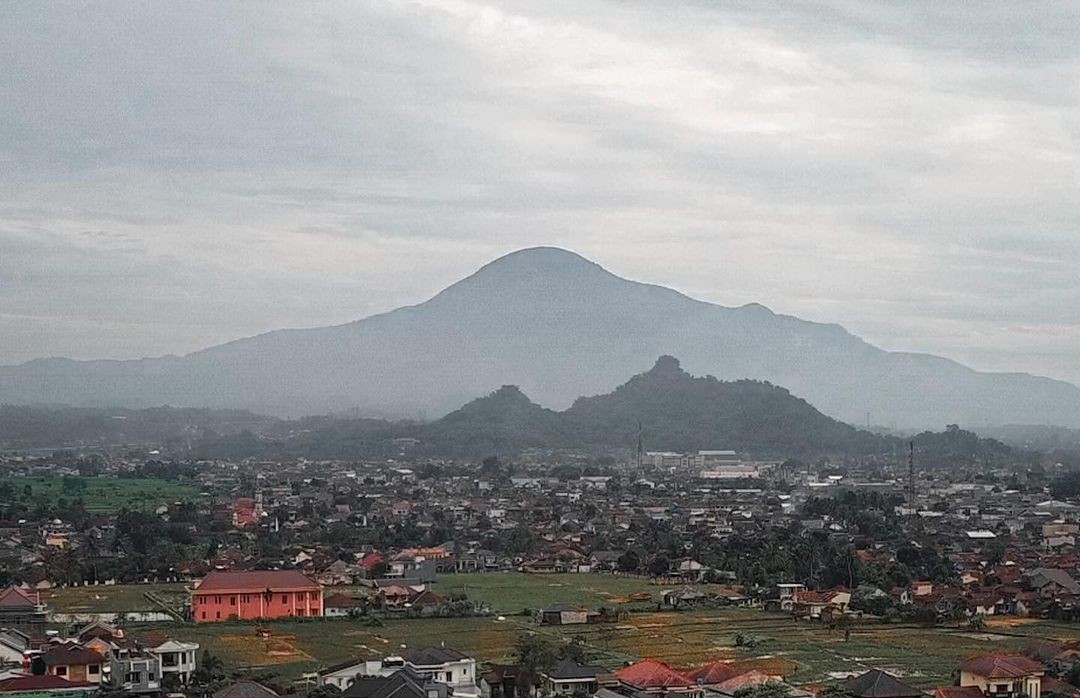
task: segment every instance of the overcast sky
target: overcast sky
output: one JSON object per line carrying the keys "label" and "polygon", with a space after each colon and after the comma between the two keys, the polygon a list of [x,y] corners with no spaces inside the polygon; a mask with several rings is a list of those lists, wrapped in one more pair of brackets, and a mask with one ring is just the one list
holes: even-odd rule
{"label": "overcast sky", "polygon": [[723,305],[762,302],[777,311],[842,325],[885,349],[932,351],[984,369],[1028,371],[1080,381],[1080,2],[1039,2],[768,2],[403,0],[330,3],[198,2],[61,3],[20,0],[0,4],[0,364],[53,355],[120,358],[185,352],[270,329],[338,323],[423,300],[496,256],[524,246],[552,244],[576,250],[623,276],[659,283]]}

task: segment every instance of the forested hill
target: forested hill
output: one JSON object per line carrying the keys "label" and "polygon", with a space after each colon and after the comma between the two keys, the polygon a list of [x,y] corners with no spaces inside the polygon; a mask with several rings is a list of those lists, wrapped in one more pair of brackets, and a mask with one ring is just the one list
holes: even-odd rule
{"label": "forested hill", "polygon": [[[358,451],[396,454],[401,438],[417,440],[411,455],[482,457],[490,455],[511,456],[527,449],[628,453],[636,450],[639,434],[645,449],[683,452],[706,449],[731,449],[757,457],[883,456],[904,457],[907,440],[861,430],[824,415],[812,405],[783,388],[759,380],[721,381],[712,376],[696,377],[683,370],[677,358],[662,355],[650,370],[635,376],[610,393],[578,398],[565,412],[549,410],[530,400],[518,387],[508,385],[469,403],[440,419],[426,424],[323,420],[321,427],[305,429],[300,450],[296,439],[281,445],[295,453],[316,457],[341,457]],[[1013,455],[1011,448],[951,425],[945,432],[925,432],[913,437],[922,467],[938,467],[965,464],[1006,464]]]}
{"label": "forested hill", "polygon": [[871,454],[894,450],[894,444],[889,438],[861,431],[823,415],[804,400],[794,397],[787,390],[759,381],[720,381],[713,377],[695,377],[682,370],[677,359],[663,355],[650,371],[638,375],[609,394],[579,398],[566,412],[552,412],[532,402],[515,386],[507,386],[413,432],[434,449],[466,454],[507,453],[529,448],[576,448],[592,450],[635,450],[639,432],[645,449],[683,451],[713,448],[733,449],[762,456],[841,454]]}
{"label": "forested hill", "polygon": [[212,435],[229,435],[247,432],[254,434],[264,433],[278,423],[276,419],[241,410],[219,410],[188,408],[159,407],[136,410],[117,408],[77,408],[62,406],[22,406],[0,405],[0,448],[16,449],[66,448],[126,444],[142,444],[168,447],[185,445],[193,440]]}
{"label": "forested hill", "polygon": [[824,415],[803,399],[791,395],[788,390],[765,382],[747,380],[721,381],[711,376],[695,377],[684,371],[675,357],[661,356],[650,371],[636,376],[609,394],[579,398],[563,415],[582,444],[635,444],[639,421],[646,447],[650,450],[673,450],[680,451],[723,448],[762,455],[777,456],[799,454],[867,454],[887,452],[894,446],[891,439],[857,429]]}

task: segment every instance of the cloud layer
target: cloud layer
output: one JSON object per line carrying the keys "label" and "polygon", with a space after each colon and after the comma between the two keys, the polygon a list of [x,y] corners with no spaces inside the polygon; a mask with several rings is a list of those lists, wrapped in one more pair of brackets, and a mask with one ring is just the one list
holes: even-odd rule
{"label": "cloud layer", "polygon": [[273,328],[337,323],[424,299],[498,254],[523,246],[554,243],[579,251],[624,276],[669,285],[702,299],[733,305],[754,301],[810,319],[837,322],[884,348],[936,352],[984,369],[1029,371],[1080,382],[1080,45],[1074,40],[1080,12],[1076,3],[798,2],[621,1],[371,0],[360,3],[7,3],[0,12],[0,364],[49,355],[116,358],[184,352]]}

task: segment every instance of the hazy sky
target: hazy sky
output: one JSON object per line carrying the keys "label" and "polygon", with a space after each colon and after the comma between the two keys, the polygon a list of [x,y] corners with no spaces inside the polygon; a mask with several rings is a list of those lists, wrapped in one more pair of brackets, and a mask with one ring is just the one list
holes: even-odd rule
{"label": "hazy sky", "polygon": [[1030,371],[1080,381],[1080,2],[1035,2],[768,2],[400,0],[332,3],[190,2],[70,3],[16,0],[0,4],[0,364],[46,355],[120,357],[180,353],[273,328],[338,323],[424,299],[499,254],[524,246],[554,244],[576,250],[623,276],[669,285],[699,298],[730,305],[759,301],[780,312],[840,324],[884,348],[931,351],[986,369]]}

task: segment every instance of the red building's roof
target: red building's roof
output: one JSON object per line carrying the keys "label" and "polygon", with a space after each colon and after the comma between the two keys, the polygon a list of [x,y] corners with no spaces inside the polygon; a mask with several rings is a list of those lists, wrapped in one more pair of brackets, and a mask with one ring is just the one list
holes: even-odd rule
{"label": "red building's roof", "polygon": [[639,689],[647,689],[681,687],[693,687],[696,683],[687,676],[677,671],[662,661],[649,659],[632,664],[617,671],[616,676],[621,682]]}
{"label": "red building's roof", "polygon": [[723,693],[732,694],[738,690],[744,688],[772,682],[780,680],[777,676],[768,675],[756,670],[753,670],[740,674],[716,686],[717,690]]}
{"label": "red building's roof", "polygon": [[335,593],[328,597],[324,601],[324,608],[354,608],[359,605],[356,600],[345,594],[341,593]]}
{"label": "red building's roof", "polygon": [[37,601],[26,592],[16,586],[12,586],[0,592],[0,607],[9,608],[22,608],[33,609],[37,607]]}
{"label": "red building's roof", "polygon": [[703,685],[716,685],[735,677],[741,673],[729,663],[717,661],[693,670],[688,673],[688,678]]}
{"label": "red building's roof", "polygon": [[321,590],[322,586],[299,571],[293,570],[253,571],[222,571],[214,570],[206,575],[193,593],[197,594],[210,593],[261,593],[267,591],[310,591]]}
{"label": "red building's roof", "polygon": [[1047,669],[1040,663],[1021,655],[997,655],[991,654],[970,659],[961,665],[961,671],[988,678],[1020,678],[1031,675],[1044,673]]}
{"label": "red building's roof", "polygon": [[376,551],[365,556],[360,563],[362,567],[369,571],[373,569],[378,565],[385,562],[385,558]]}
{"label": "red building's roof", "polygon": [[27,691],[89,687],[94,685],[86,682],[74,682],[55,675],[25,675],[23,676],[14,676],[0,681],[0,692],[22,692]]}

